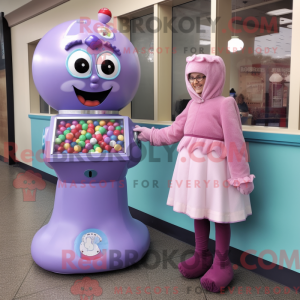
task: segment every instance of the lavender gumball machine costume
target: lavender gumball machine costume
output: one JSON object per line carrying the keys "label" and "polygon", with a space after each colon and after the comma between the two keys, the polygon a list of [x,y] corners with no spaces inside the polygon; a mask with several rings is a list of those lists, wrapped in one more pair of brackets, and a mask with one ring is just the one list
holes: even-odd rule
{"label": "lavender gumball machine costume", "polygon": [[[34,82],[41,96],[50,106],[59,111],[59,114],[51,118],[50,126],[45,129],[43,138],[44,158],[46,165],[55,170],[58,178],[54,208],[50,221],[36,233],[32,242],[31,251],[34,261],[43,268],[50,271],[64,274],[101,272],[124,268],[140,260],[149,248],[150,240],[147,227],[139,221],[132,218],[129,212],[127,196],[126,174],[128,169],[134,167],[141,159],[140,143],[132,129],[134,125],[128,117],[119,115],[119,111],[132,100],[138,88],[140,77],[140,67],[138,58],[130,41],[123,35],[106,24],[111,16],[109,10],[101,9],[98,15],[98,20],[75,20],[62,23],[51,30],[39,41],[34,54],[32,67]],[[120,52],[124,47],[131,49],[125,53]]]}

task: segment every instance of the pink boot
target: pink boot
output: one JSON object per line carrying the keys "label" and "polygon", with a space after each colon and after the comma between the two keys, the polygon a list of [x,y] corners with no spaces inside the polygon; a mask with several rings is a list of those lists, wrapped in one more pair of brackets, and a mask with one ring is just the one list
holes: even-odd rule
{"label": "pink boot", "polygon": [[220,292],[220,288],[224,288],[228,286],[228,284],[232,281],[233,277],[233,269],[230,261],[228,255],[230,239],[230,224],[215,223],[216,233],[216,251],[213,263],[211,267],[200,280],[201,285],[207,290],[216,293]]}
{"label": "pink boot", "polygon": [[212,264],[213,259],[212,255],[208,249],[208,244],[210,228],[210,221],[206,219],[200,220],[194,220],[195,234],[195,251],[194,256],[183,262],[179,263],[178,268],[182,275],[187,278],[196,278],[201,276],[206,273]]}

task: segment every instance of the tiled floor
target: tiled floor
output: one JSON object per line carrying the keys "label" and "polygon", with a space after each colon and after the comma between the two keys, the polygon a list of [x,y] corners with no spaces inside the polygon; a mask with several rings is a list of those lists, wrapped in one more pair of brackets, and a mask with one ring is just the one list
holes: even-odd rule
{"label": "tiled floor", "polygon": [[[240,267],[236,269],[234,278],[230,285],[223,294],[210,293],[202,289],[198,279],[189,280],[181,276],[177,268],[181,253],[188,249],[193,251],[193,247],[166,235],[148,226],[151,238],[150,251],[140,262],[128,268],[112,272],[84,275],[61,275],[46,271],[37,266],[32,259],[30,252],[31,241],[37,230],[48,222],[52,212],[55,192],[55,185],[46,181],[46,189],[36,191],[36,202],[24,202],[21,189],[13,188],[13,181],[20,172],[26,172],[21,168],[9,166],[0,161],[0,238],[1,242],[0,253],[0,300],[12,299],[33,300],[53,299],[88,300],[93,298],[83,298],[70,291],[76,280],[86,277],[97,281],[102,290],[102,296],[94,296],[94,300],[101,299],[206,299],[210,300],[217,299],[300,299],[300,294],[296,295],[292,290],[289,294],[284,294],[284,286],[257,275]],[[168,259],[163,256],[163,249],[167,249],[169,254],[175,249],[179,250],[173,259]],[[273,288],[279,286],[282,292],[274,295]],[[265,293],[269,288],[270,294]]]}

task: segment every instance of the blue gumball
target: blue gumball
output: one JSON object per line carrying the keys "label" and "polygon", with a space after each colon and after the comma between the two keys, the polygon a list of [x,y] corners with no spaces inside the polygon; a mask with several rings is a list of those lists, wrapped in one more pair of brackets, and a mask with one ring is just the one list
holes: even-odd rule
{"label": "blue gumball", "polygon": [[99,122],[98,121],[94,121],[93,125],[94,123],[94,126],[98,126],[99,124]]}
{"label": "blue gumball", "polygon": [[117,140],[117,136],[115,135],[111,135],[110,138],[111,140],[115,140],[116,141]]}
{"label": "blue gumball", "polygon": [[118,140],[116,143],[121,145],[123,148],[124,142],[119,140]]}
{"label": "blue gumball", "polygon": [[68,154],[67,150],[64,150],[62,153],[66,154],[67,152]]}
{"label": "blue gumball", "polygon": [[69,127],[66,129],[71,131],[71,128]]}
{"label": "blue gumball", "polygon": [[103,150],[102,154],[103,153],[110,153],[106,150]]}
{"label": "blue gumball", "polygon": [[72,142],[71,145],[71,147],[73,147],[77,145],[77,143],[76,142]]}

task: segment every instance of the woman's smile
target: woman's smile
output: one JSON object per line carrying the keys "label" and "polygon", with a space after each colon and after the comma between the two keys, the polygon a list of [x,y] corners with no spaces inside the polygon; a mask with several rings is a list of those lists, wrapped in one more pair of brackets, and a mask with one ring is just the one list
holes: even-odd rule
{"label": "woman's smile", "polygon": [[205,75],[201,73],[196,73],[196,72],[194,73],[190,73],[189,76],[189,81],[196,93],[200,96],[202,95],[203,88],[205,83],[206,77]]}

